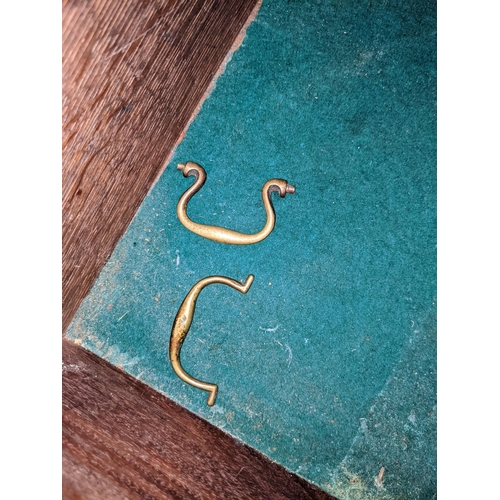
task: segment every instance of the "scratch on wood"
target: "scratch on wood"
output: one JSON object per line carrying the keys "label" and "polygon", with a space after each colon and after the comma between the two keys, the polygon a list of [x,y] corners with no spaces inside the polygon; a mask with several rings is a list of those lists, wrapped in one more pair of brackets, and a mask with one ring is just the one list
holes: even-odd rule
{"label": "scratch on wood", "polygon": [[142,38],[148,33],[156,27],[164,18],[165,17],[160,17],[153,25],[128,43],[124,45],[115,51],[110,55],[102,60],[105,61],[103,62],[107,61],[119,53],[124,51],[137,41]]}

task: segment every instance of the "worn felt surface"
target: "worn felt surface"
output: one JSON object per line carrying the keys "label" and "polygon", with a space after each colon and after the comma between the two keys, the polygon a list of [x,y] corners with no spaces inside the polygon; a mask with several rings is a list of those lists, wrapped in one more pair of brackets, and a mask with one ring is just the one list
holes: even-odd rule
{"label": "worn felt surface", "polygon": [[[269,2],[264,2],[240,49],[235,53],[159,181],[151,191],[71,325],[68,336],[290,469],[340,498],[427,499],[436,497],[436,7],[434,2]],[[273,195],[277,218],[276,228],[264,242],[249,246],[228,246],[206,240],[186,230],[176,218],[176,201],[192,182],[175,169],[178,162],[198,161],[207,170],[208,182],[189,204],[191,219],[251,233],[259,230],[266,221],[259,190],[267,179],[280,176],[296,186],[296,193],[283,199]],[[173,373],[168,360],[168,343],[173,319],[186,293],[198,279],[218,273],[242,281],[251,273],[257,278],[246,296],[220,284],[203,290],[181,355],[184,368],[195,377],[220,385],[216,406],[206,407],[207,394],[184,383]]]}

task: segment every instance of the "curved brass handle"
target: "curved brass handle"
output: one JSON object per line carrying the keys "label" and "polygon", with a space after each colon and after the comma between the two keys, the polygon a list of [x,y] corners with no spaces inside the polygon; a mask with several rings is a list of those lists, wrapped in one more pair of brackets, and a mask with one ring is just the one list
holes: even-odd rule
{"label": "curved brass handle", "polygon": [[185,382],[195,387],[209,392],[208,405],[213,406],[216,399],[218,389],[217,385],[198,380],[188,374],[182,367],[180,361],[180,353],[182,346],[190,327],[193,317],[197,299],[202,289],[208,285],[216,283],[224,284],[233,288],[244,294],[246,294],[253,282],[254,277],[251,273],[243,284],[232,279],[222,276],[212,276],[204,278],[194,285],[184,300],[180,307],[174,320],[170,339],[169,354],[172,366],[176,374]]}
{"label": "curved brass handle", "polygon": [[280,179],[272,179],[267,181],[262,188],[262,197],[267,217],[266,223],[263,229],[257,233],[253,234],[245,234],[217,226],[206,225],[197,223],[191,220],[187,214],[187,204],[194,194],[201,189],[206,180],[206,172],[201,166],[193,162],[188,162],[185,164],[178,164],[178,170],[182,170],[184,177],[193,176],[196,178],[195,183],[180,197],[177,207],[177,215],[181,222],[186,228],[199,235],[208,239],[222,243],[239,245],[252,244],[256,243],[266,238],[272,231],[274,227],[276,218],[271,199],[272,192],[278,192],[283,199],[287,193],[291,194],[295,193],[295,187],[288,184],[286,180]]}

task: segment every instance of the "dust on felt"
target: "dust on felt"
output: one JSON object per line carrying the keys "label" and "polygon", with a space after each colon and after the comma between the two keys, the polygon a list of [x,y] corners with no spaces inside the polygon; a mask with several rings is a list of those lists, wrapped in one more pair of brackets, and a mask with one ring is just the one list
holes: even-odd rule
{"label": "dust on felt", "polygon": [[[73,341],[76,345],[81,345],[89,347],[89,342],[96,349],[100,356],[109,361],[103,352],[106,347],[105,342],[101,340],[90,330],[85,326],[86,322],[92,323],[104,308],[109,311],[113,310],[113,304],[104,303],[103,299],[96,299],[99,294],[95,294],[92,289],[91,291],[78,311],[65,336]],[[114,252],[103,268],[99,277],[94,286],[103,289],[115,289],[117,285],[115,277],[122,267],[122,263],[127,257],[128,252],[126,248],[118,244]],[[121,320],[129,312],[128,310],[118,319]],[[92,311],[91,315],[87,316],[87,311]],[[118,365],[116,365],[123,370],[123,365]]]}

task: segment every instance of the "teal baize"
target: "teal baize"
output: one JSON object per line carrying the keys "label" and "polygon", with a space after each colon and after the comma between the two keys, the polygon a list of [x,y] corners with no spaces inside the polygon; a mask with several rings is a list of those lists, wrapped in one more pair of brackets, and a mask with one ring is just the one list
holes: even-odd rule
{"label": "teal baize", "polygon": [[[75,317],[67,336],[304,478],[342,499],[436,499],[436,4],[432,1],[268,1],[264,1],[254,22],[159,179],[146,199]],[[190,184],[177,169],[177,163],[196,162],[208,172],[205,186],[189,201],[189,216],[195,221],[248,233],[260,231],[266,219],[259,190],[269,178],[283,178],[296,188],[295,194],[275,202],[276,226],[266,239],[254,245],[225,245],[201,237],[184,228],[176,216],[176,203]],[[207,407],[205,393],[177,378],[169,362],[169,339],[175,315],[191,286],[206,276],[223,275],[242,281],[251,273],[256,279],[246,296],[217,284],[200,295],[192,325],[182,350],[182,366],[202,380],[215,381],[219,387],[216,405]]]}

